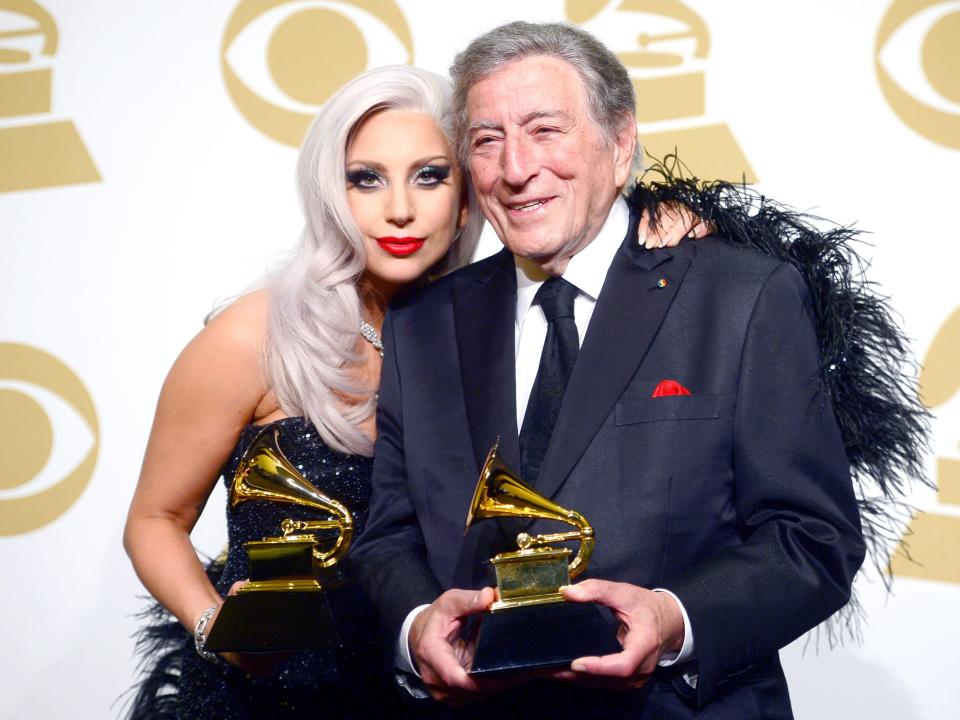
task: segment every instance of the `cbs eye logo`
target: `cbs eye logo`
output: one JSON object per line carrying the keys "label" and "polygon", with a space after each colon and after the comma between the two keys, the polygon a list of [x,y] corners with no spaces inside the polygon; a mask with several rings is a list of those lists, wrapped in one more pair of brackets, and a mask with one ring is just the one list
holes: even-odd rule
{"label": "cbs eye logo", "polygon": [[900,119],[921,135],[944,146],[960,149],[960,34],[960,3],[956,0],[895,0],[882,20],[876,41],[875,58],[876,71],[883,94]]}
{"label": "cbs eye logo", "polygon": [[403,64],[411,61],[413,52],[411,35],[404,16],[393,0],[241,0],[228,21],[221,49],[221,66],[228,93],[241,114],[262,133],[284,144],[298,147],[312,119],[324,101],[348,80],[368,68],[388,64]]}
{"label": "cbs eye logo", "polygon": [[33,347],[12,343],[0,343],[0,446],[4,465],[0,474],[0,536],[11,536],[33,531],[50,523],[67,511],[81,495],[92,475],[99,449],[99,425],[92,399],[80,379],[58,359]]}

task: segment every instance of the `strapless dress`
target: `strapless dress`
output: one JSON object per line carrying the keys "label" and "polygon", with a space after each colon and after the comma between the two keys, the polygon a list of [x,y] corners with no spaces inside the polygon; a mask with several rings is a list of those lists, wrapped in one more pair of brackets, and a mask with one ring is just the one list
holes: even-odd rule
{"label": "strapless dress", "polygon": [[[147,668],[132,706],[131,717],[214,718],[373,718],[406,716],[410,713],[385,669],[378,622],[373,607],[354,582],[344,590],[348,601],[338,603],[337,627],[344,647],[337,649],[298,652],[277,664],[270,674],[251,676],[226,663],[213,664],[201,659],[194,650],[192,637],[159,606],[146,611],[152,622],[141,632],[140,651]],[[268,425],[279,430],[279,448],[296,469],[321,492],[345,504],[353,514],[356,536],[362,532],[368,515],[372,458],[335,452],[324,443],[311,423],[300,417],[288,417]],[[327,519],[321,510],[262,500],[249,500],[227,509],[228,547],[225,562],[211,564],[207,570],[219,593],[224,597],[234,582],[248,578],[248,563],[244,542],[281,535],[280,524],[284,519]],[[221,471],[228,493],[242,455],[265,426],[252,424],[243,431],[233,452]],[[349,554],[344,566],[349,577]]]}

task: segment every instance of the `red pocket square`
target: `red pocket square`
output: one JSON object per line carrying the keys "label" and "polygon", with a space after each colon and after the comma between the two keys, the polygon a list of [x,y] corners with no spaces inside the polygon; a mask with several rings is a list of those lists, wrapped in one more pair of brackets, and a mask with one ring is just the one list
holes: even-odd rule
{"label": "red pocket square", "polygon": [[664,379],[659,382],[652,395],[653,398],[672,396],[692,395],[690,391],[678,382],[674,380]]}

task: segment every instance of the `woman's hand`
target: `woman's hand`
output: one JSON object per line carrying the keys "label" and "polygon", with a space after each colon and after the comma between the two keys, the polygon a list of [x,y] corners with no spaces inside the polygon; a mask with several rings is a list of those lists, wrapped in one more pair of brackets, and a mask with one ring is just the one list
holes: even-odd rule
{"label": "woman's hand", "polygon": [[669,203],[659,207],[656,229],[651,229],[647,211],[642,214],[638,229],[638,242],[648,249],[663,247],[672,247],[678,244],[683,238],[698,239],[711,234],[715,228],[709,221],[705,221],[685,206],[677,204]]}
{"label": "woman's hand", "polygon": [[[252,653],[224,652],[218,654],[224,660],[249,675],[265,675],[270,673],[277,664],[293,654],[288,652],[266,653]],[[228,597],[236,595],[240,588],[246,584],[247,580],[234,582],[227,593]],[[207,626],[207,636],[215,624],[223,605],[221,604]]]}

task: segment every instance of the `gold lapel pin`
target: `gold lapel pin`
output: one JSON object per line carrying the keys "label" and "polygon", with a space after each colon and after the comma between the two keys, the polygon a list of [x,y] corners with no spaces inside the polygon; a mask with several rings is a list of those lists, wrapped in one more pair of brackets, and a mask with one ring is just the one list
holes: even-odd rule
{"label": "gold lapel pin", "polygon": [[668,283],[667,279],[663,277],[661,277],[657,282],[657,287],[662,289],[663,288],[667,287]]}

